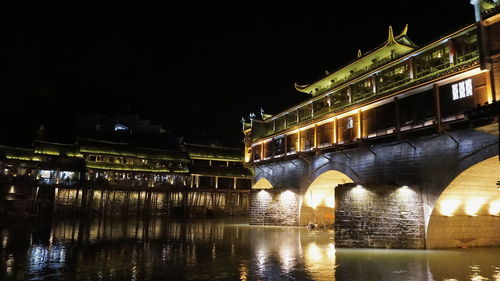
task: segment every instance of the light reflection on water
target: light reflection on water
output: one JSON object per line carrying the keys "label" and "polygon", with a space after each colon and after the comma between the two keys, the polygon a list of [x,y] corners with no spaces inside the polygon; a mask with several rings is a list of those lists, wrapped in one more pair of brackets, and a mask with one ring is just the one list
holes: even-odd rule
{"label": "light reflection on water", "polygon": [[332,231],[309,231],[303,228],[291,227],[266,227],[250,226],[237,219],[215,220],[195,220],[188,223],[160,218],[146,220],[129,219],[125,220],[115,219],[86,221],[77,219],[6,221],[0,221],[0,280],[221,280],[420,280],[436,281],[447,280],[487,280],[500,281],[500,248],[431,251],[417,250],[353,249],[335,248]]}

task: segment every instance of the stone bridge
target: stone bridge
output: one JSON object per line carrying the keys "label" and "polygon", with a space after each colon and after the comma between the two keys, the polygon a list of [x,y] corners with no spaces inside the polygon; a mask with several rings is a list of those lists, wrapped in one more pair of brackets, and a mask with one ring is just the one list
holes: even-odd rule
{"label": "stone bridge", "polygon": [[328,225],[334,224],[336,245],[350,247],[431,248],[500,245],[500,190],[496,187],[500,177],[500,163],[498,157],[498,136],[469,128],[450,132],[410,138],[400,141],[362,146],[317,155],[305,156],[283,161],[256,166],[256,182],[251,197],[250,224],[304,225],[310,222]]}
{"label": "stone bridge", "polygon": [[312,96],[308,99],[275,115],[262,114],[243,123],[246,163],[255,169],[255,179],[250,201],[250,224],[305,225],[312,223],[335,228],[335,245],[346,247],[411,248],[441,248],[500,245],[500,172],[498,127],[500,107],[500,18],[497,5],[488,12],[480,12],[475,4],[477,23],[462,28],[424,46],[417,47],[408,37],[408,25],[396,36],[390,26],[386,43],[364,55],[360,54],[356,60],[311,83],[296,86],[297,90]]}

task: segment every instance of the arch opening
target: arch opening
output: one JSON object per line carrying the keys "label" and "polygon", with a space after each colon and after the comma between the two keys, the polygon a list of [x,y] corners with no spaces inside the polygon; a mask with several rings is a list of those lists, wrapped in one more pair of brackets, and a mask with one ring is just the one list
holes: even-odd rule
{"label": "arch opening", "polygon": [[468,168],[455,178],[446,188],[439,197],[432,210],[427,231],[427,248],[447,248],[483,246],[500,246],[500,190],[497,186],[497,182],[500,178],[500,163],[497,156],[480,162]]}
{"label": "arch opening", "polygon": [[253,189],[272,189],[273,187],[271,183],[265,178],[260,178],[262,179],[258,180],[252,188]]}
{"label": "arch opening", "polygon": [[341,172],[334,170],[330,170],[321,174],[312,182],[304,195],[300,213],[300,225],[306,225],[311,222],[319,224],[332,225],[335,220],[335,195],[334,190],[339,184],[352,183],[353,181],[350,177]]}

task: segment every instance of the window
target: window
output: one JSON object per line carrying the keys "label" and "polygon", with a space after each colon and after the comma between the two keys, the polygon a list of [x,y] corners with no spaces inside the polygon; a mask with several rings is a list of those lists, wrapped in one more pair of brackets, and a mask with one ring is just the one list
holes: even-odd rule
{"label": "window", "polygon": [[472,96],[473,93],[472,88],[472,79],[468,79],[454,84],[452,84],[452,94],[453,100],[457,100],[470,96]]}
{"label": "window", "polygon": [[348,129],[352,129],[354,125],[354,122],[353,117],[348,117],[346,121],[346,128]]}
{"label": "window", "polygon": [[125,131],[130,129],[126,126],[122,124],[115,124],[115,126],[114,130],[117,131]]}
{"label": "window", "polygon": [[51,178],[51,171],[49,170],[40,170],[40,172],[39,173],[41,178],[47,179]]}

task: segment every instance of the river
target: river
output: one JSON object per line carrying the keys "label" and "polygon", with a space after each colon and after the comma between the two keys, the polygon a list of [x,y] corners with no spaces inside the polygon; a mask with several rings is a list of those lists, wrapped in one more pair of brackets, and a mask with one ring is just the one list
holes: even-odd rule
{"label": "river", "polygon": [[245,218],[203,219],[184,221],[165,218],[142,218],[135,217],[126,219],[118,218],[99,219],[55,218],[49,219],[39,218],[0,220],[0,280],[338,280],[425,280],[429,281],[458,280],[491,280],[500,281],[500,248],[484,248],[432,250],[348,249],[335,247],[333,233],[329,230],[312,231],[301,227],[278,227],[248,226]]}

